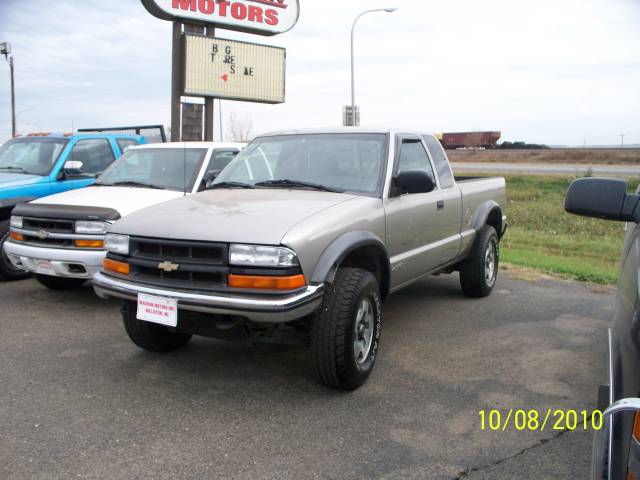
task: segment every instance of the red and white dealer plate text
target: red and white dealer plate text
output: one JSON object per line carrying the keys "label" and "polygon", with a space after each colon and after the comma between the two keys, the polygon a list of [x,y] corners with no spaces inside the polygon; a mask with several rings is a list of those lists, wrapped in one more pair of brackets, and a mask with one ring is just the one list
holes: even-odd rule
{"label": "red and white dealer plate text", "polygon": [[178,313],[177,300],[143,294],[138,294],[137,319],[145,321],[173,327],[177,327]]}

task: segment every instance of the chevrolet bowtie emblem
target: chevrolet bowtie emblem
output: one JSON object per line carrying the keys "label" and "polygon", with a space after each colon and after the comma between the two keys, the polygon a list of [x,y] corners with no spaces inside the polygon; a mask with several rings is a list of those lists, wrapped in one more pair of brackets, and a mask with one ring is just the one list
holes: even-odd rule
{"label": "chevrolet bowtie emblem", "polygon": [[176,271],[179,269],[179,265],[173,263],[169,261],[165,261],[163,262],[158,264],[158,268],[166,272],[171,272]]}
{"label": "chevrolet bowtie emblem", "polygon": [[39,239],[43,240],[49,237],[49,233],[47,231],[43,230],[39,230],[36,234],[36,235]]}

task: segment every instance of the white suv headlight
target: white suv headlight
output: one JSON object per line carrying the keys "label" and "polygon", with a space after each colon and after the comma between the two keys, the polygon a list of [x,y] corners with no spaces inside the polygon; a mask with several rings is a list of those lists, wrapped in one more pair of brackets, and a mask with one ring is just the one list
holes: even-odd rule
{"label": "white suv headlight", "polygon": [[93,234],[100,235],[105,234],[108,232],[110,225],[109,223],[96,221],[76,221],[75,228],[75,232],[79,234]]}
{"label": "white suv headlight", "polygon": [[10,223],[11,227],[20,229],[23,228],[23,217],[19,216],[11,216]]}
{"label": "white suv headlight", "polygon": [[104,241],[104,247],[108,252],[123,255],[129,255],[129,236],[127,235],[107,234]]}
{"label": "white suv headlight", "polygon": [[296,254],[291,250],[285,247],[277,247],[252,245],[232,244],[229,251],[229,263],[233,265],[244,266],[275,267],[294,267],[299,265]]}

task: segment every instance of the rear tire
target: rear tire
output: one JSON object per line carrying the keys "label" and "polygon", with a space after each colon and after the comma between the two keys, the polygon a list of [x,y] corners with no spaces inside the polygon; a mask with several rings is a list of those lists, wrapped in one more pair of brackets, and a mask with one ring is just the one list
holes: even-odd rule
{"label": "rear tire", "polygon": [[11,281],[20,280],[28,278],[32,275],[28,272],[17,268],[13,266],[8,257],[4,252],[4,244],[9,237],[9,220],[0,221],[0,279]]}
{"label": "rear tire", "polygon": [[485,225],[477,234],[474,244],[468,258],[461,263],[460,268],[460,281],[463,292],[468,296],[477,298],[481,298],[489,296],[495,286],[497,278],[499,266],[499,238],[493,226]]}
{"label": "rear tire", "polygon": [[79,278],[58,277],[54,276],[35,274],[35,278],[39,283],[48,288],[52,290],[67,290],[76,289],[80,287],[86,283],[87,279]]}
{"label": "rear tire", "polygon": [[333,283],[325,294],[321,309],[315,316],[312,326],[311,343],[316,371],[321,382],[330,387],[345,390],[354,390],[364,384],[373,370],[379,347],[381,323],[381,300],[378,282],[371,272],[356,268],[340,268],[337,273]]}
{"label": "rear tire", "polygon": [[130,339],[139,347],[146,350],[159,353],[164,353],[172,351],[182,347],[188,343],[193,335],[172,331],[169,327],[136,319],[137,305],[133,302],[125,302],[122,311],[122,316],[125,329]]}

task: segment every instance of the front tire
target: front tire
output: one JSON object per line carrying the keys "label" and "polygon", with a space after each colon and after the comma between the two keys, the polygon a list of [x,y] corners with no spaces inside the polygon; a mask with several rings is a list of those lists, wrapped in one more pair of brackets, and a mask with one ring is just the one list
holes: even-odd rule
{"label": "front tire", "polygon": [[41,284],[49,289],[58,291],[76,289],[80,287],[85,284],[87,280],[82,278],[75,278],[59,277],[46,275],[36,274],[35,279]]}
{"label": "front tire", "polygon": [[321,382],[326,385],[340,390],[354,390],[364,384],[373,370],[379,347],[381,323],[381,300],[378,282],[371,272],[356,268],[339,268],[333,283],[326,292],[321,309],[315,316],[312,327],[311,342],[316,372]]}
{"label": "front tire", "polygon": [[130,339],[139,347],[146,350],[159,353],[164,353],[172,351],[182,347],[188,343],[193,335],[173,331],[169,327],[140,320],[136,318],[137,306],[135,302],[125,302],[122,311],[122,316],[125,329]]}
{"label": "front tire", "polygon": [[493,226],[485,225],[477,234],[474,244],[468,258],[461,263],[460,270],[460,281],[463,292],[468,296],[477,298],[481,298],[489,296],[495,286],[497,278],[499,266],[499,238]]}
{"label": "front tire", "polygon": [[9,227],[9,220],[0,221],[0,279],[11,281],[26,279],[30,276],[29,272],[17,268],[13,266],[8,257],[4,252],[4,243],[8,240],[10,232]]}

